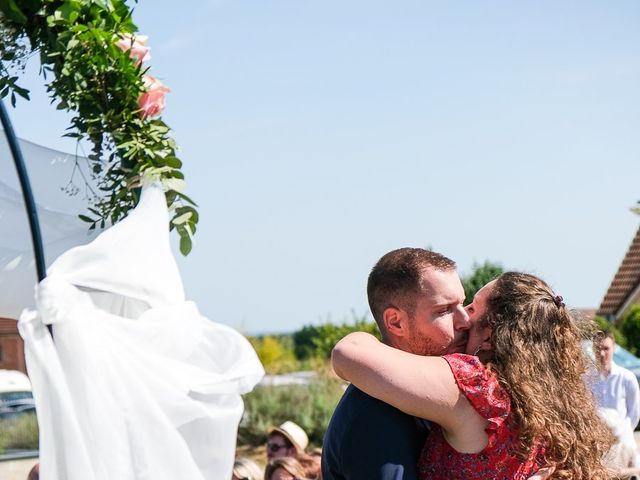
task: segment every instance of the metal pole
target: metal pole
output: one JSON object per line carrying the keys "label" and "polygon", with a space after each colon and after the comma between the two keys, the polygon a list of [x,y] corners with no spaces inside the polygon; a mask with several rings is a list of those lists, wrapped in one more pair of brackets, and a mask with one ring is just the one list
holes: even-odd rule
{"label": "metal pole", "polygon": [[[0,100],[0,116],[9,147],[12,154],[20,183],[28,218],[36,266],[38,281],[42,281],[46,276],[46,268],[40,226],[38,219],[36,206],[34,200],[26,168],[22,154],[11,123],[3,102]],[[52,335],[52,327],[48,326],[49,331]]]}

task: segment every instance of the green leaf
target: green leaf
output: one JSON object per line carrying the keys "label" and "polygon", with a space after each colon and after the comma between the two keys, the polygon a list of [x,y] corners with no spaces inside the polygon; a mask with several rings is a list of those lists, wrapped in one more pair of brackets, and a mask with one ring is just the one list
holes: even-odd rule
{"label": "green leaf", "polygon": [[190,203],[196,207],[198,207],[198,205],[189,197],[185,194],[180,192],[175,192],[176,195]]}
{"label": "green leaf", "polygon": [[173,168],[181,168],[182,166],[182,162],[177,158],[173,156],[169,156],[165,158],[164,157],[163,162],[164,164],[169,166]]}
{"label": "green leaf", "polygon": [[27,23],[27,19],[26,15],[22,12],[14,0],[0,0],[0,11],[10,19],[19,24],[24,25]]}
{"label": "green leaf", "polygon": [[27,100],[30,100],[29,95],[29,91],[25,89],[14,85],[14,91],[23,98]]}
{"label": "green leaf", "polygon": [[87,216],[82,214],[79,214],[78,216],[81,221],[89,223],[93,223],[95,224],[94,220]]}
{"label": "green leaf", "polygon": [[191,252],[192,248],[192,241],[188,233],[185,231],[184,233],[180,232],[180,251],[184,257],[185,256],[186,256]]}

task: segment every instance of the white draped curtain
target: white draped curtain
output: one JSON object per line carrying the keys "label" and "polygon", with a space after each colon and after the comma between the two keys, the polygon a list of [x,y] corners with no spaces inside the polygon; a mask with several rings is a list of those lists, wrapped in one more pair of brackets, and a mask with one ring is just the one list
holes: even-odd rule
{"label": "white draped curtain", "polygon": [[[42,226],[48,265],[47,278],[37,287],[34,301],[35,270],[26,216],[7,152],[0,152],[0,223],[3,229],[0,241],[0,293],[2,297],[0,316],[15,317],[25,307],[18,324],[24,341],[27,366],[34,392],[40,431],[40,474],[42,480],[203,480],[231,478],[237,429],[243,410],[241,395],[251,390],[265,373],[250,343],[234,330],[203,317],[194,303],[187,300],[170,246],[166,200],[159,185],[146,185],[138,206],[124,220],[93,238],[87,234],[87,226],[75,218],[84,205],[81,198],[66,197],[59,187],[67,184],[75,159],[23,142]],[[53,325],[54,339],[48,334],[47,325]],[[206,281],[206,267],[201,281]]]}

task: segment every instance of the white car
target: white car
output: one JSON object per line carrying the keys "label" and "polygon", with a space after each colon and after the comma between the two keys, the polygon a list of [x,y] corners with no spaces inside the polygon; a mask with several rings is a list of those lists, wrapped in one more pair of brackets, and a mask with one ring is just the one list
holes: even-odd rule
{"label": "white car", "polygon": [[12,370],[0,370],[0,419],[13,417],[23,413],[35,413],[35,404],[32,393],[31,384],[28,377],[21,372]]}

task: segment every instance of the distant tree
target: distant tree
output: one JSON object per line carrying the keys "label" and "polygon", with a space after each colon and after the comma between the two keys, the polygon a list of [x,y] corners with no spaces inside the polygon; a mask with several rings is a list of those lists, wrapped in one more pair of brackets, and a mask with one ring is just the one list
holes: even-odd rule
{"label": "distant tree", "polygon": [[297,368],[293,352],[291,338],[285,335],[275,336],[266,336],[258,337],[248,337],[267,373],[279,373],[296,370]]}
{"label": "distant tree", "polygon": [[624,316],[622,320],[621,330],[626,340],[628,349],[636,355],[640,355],[640,305],[633,305]]}
{"label": "distant tree", "polygon": [[476,292],[486,284],[497,277],[505,271],[500,264],[491,262],[487,260],[481,265],[474,262],[472,273],[461,278],[466,297],[465,301],[465,305],[471,303]]}
{"label": "distant tree", "polygon": [[609,331],[613,332],[615,342],[620,345],[626,348],[628,344],[627,340],[623,332],[614,325],[608,320],[604,317],[600,316],[595,316],[594,320],[597,326],[598,330],[606,332]]}
{"label": "distant tree", "polygon": [[328,359],[335,344],[342,338],[348,334],[355,331],[364,331],[372,334],[380,338],[377,326],[373,321],[368,320],[368,315],[366,314],[359,316],[352,312],[353,322],[350,323],[344,322],[338,325],[328,322],[321,325],[306,325],[300,330],[293,333],[294,350],[297,360],[305,360],[311,358],[319,358]]}

